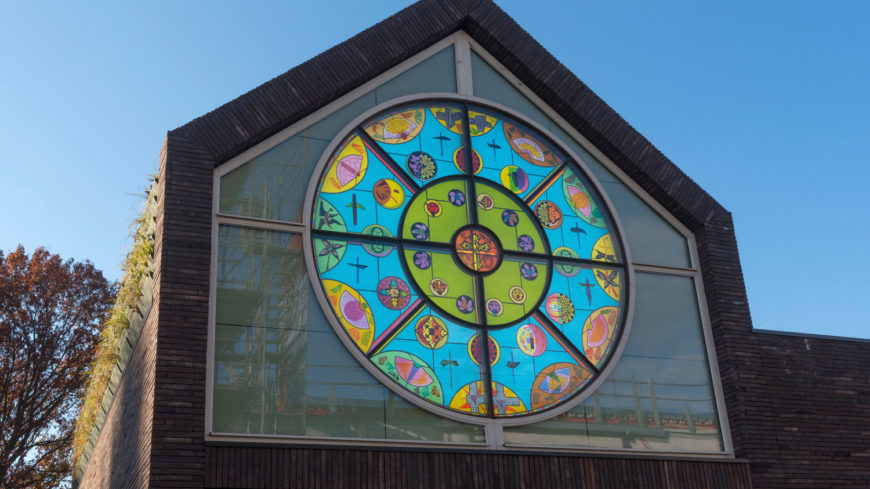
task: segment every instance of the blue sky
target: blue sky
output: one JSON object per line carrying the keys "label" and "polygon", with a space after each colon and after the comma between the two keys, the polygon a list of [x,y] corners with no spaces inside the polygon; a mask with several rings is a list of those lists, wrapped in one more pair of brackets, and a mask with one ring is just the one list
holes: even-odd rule
{"label": "blue sky", "polygon": [[[861,310],[870,271],[870,229],[865,188],[870,180],[870,31],[870,1],[851,0],[823,3],[806,1],[524,2],[511,0],[497,3],[537,40],[733,214],[754,323],[759,328],[870,338],[870,314]],[[0,0],[0,170],[0,204],[5,211],[0,228],[0,249],[8,252],[20,243],[29,251],[40,245],[67,258],[90,259],[112,279],[118,279],[131,225],[149,174],[154,173],[165,132],[215,108],[398,11],[407,3],[375,1],[363,2],[14,2]]]}

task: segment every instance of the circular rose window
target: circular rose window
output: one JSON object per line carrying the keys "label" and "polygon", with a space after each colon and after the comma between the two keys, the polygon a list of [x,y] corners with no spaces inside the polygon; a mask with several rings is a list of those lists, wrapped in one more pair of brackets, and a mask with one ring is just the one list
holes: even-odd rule
{"label": "circular rose window", "polygon": [[439,100],[412,103],[380,112],[343,136],[313,176],[315,191],[307,207],[310,213],[310,245],[307,250],[318,297],[335,330],[352,354],[370,371],[393,390],[426,409],[464,421],[517,423],[537,419],[546,411],[555,414],[578,402],[611,362],[625,336],[630,272],[616,223],[596,185],[562,148],[539,132],[496,109],[463,101]]}

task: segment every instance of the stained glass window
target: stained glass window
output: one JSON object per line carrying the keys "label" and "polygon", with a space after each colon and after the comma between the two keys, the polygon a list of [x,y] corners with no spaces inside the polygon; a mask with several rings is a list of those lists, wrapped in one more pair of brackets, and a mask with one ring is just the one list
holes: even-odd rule
{"label": "stained glass window", "polygon": [[320,171],[315,170],[316,192],[310,197],[311,240],[307,249],[318,296],[339,338],[363,366],[397,393],[431,411],[473,422],[518,422],[521,417],[551,411],[553,415],[578,402],[612,362],[626,330],[629,283],[625,246],[613,216],[597,186],[560,146],[538,131],[499,110],[458,101],[435,100],[415,103],[381,112],[344,135]]}

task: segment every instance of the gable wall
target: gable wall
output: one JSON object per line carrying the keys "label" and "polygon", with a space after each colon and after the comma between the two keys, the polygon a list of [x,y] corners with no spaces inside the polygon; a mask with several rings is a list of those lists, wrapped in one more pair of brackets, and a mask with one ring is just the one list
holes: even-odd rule
{"label": "gable wall", "polygon": [[[562,73],[566,71],[556,60],[538,55],[533,66],[513,55],[539,46],[493,5],[483,2],[472,8],[461,2],[426,2],[402,11],[405,27],[419,31],[410,44],[413,53],[461,25],[630,176],[695,233],[736,455],[751,461],[669,461],[614,457],[440,453],[366,449],[266,448],[247,446],[223,447],[204,443],[204,427],[212,180],[213,166],[341,94],[299,74],[277,79],[256,90],[262,102],[242,110],[255,99],[240,102],[170,133],[165,179],[166,218],[160,223],[162,246],[159,310],[159,326],[153,343],[139,342],[132,364],[143,349],[155,352],[153,432],[151,442],[150,487],[271,487],[271,483],[318,482],[325,487],[356,479],[402,481],[427,479],[431,485],[452,486],[471,472],[483,474],[501,470],[512,478],[477,479],[475,486],[514,486],[516,479],[534,485],[543,477],[561,475],[555,486],[583,477],[589,487],[613,487],[615,477],[648,487],[697,486],[702,479],[711,487],[749,487],[746,478],[751,470],[754,487],[868,485],[868,438],[870,434],[868,379],[869,346],[863,343],[753,333],[731,216],[581,84]],[[110,454],[129,448],[123,438],[103,434],[85,480],[100,480]],[[371,42],[390,45],[390,38],[368,31],[339,47],[366,52]],[[346,87],[357,85],[369,78],[364,69],[339,76]],[[370,58],[371,66],[382,71],[395,63],[396,52]],[[311,94],[306,100],[287,98],[288,84],[293,92]],[[334,61],[336,49],[328,51],[315,64]],[[111,432],[128,429],[110,418]],[[573,95],[569,102],[558,94],[567,87]],[[141,372],[148,392],[148,365]],[[272,107],[272,113],[262,113],[264,105]]]}

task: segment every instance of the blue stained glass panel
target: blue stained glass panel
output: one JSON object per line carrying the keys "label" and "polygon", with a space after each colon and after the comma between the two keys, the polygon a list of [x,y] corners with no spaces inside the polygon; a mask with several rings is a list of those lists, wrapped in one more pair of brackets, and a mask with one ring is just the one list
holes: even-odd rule
{"label": "blue stained glass panel", "polygon": [[[467,386],[480,382],[485,378],[485,368],[475,363],[469,356],[469,344],[480,334],[480,330],[459,324],[450,318],[429,307],[423,307],[397,332],[392,340],[382,346],[379,352],[399,351],[408,353],[424,362],[434,373],[434,381],[444,393],[439,396],[430,396],[427,400],[449,408],[452,402],[458,405],[467,404],[479,410],[479,405],[474,404],[474,392],[469,399]],[[425,382],[430,379],[425,379],[420,382]]]}
{"label": "blue stained glass panel", "polygon": [[508,118],[493,116],[494,112],[486,109],[477,108],[469,110],[469,125],[471,132],[471,146],[482,162],[479,176],[500,184],[506,189],[522,198],[526,197],[567,160],[565,155],[550,143],[546,142],[522,125]]}
{"label": "blue stained glass panel", "polygon": [[618,336],[618,330],[621,323],[621,304],[624,294],[622,283],[624,275],[620,270],[611,268],[601,268],[577,267],[567,272],[565,262],[557,262],[550,287],[539,311],[563,334],[565,338],[582,351],[593,365],[600,367]]}
{"label": "blue stained glass panel", "polygon": [[586,383],[591,377],[591,372],[577,357],[577,352],[569,352],[549,330],[549,326],[532,316],[521,323],[508,327],[489,331],[489,335],[499,346],[499,356],[492,368],[492,380],[508,388],[518,396],[527,411],[539,411],[559,402],[576,393],[578,387]]}
{"label": "blue stained glass panel", "polygon": [[377,145],[382,152],[386,154],[419,185],[441,177],[461,174],[462,170],[457,161],[462,161],[462,112],[459,107],[448,104],[438,106],[424,105],[409,106],[378,117],[364,125],[364,131]]}
{"label": "blue stained glass panel", "polygon": [[390,246],[374,242],[363,243],[337,239],[321,240],[320,251],[316,255],[327,298],[335,305],[346,331],[364,352],[368,352],[385,330],[401,320],[420,301],[413,286],[407,282],[407,277],[401,265],[399,251]]}

